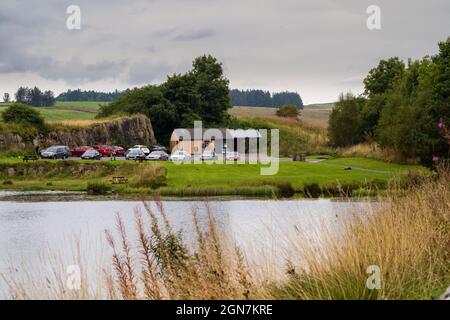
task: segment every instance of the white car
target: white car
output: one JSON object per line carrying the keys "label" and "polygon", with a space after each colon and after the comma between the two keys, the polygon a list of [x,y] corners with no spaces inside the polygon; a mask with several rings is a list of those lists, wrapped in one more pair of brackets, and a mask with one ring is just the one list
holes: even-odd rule
{"label": "white car", "polygon": [[145,155],[149,155],[150,153],[150,151],[148,147],[144,145],[136,145],[131,148],[132,149],[139,149],[143,151]]}
{"label": "white car", "polygon": [[240,156],[239,152],[235,151],[237,152],[227,152],[226,155],[226,160],[229,161],[238,161],[240,160]]}
{"label": "white car", "polygon": [[213,152],[209,150],[205,150],[202,155],[201,158],[201,160],[216,160],[217,157],[215,156],[214,152]]}
{"label": "white car", "polygon": [[184,151],[174,151],[176,152],[172,153],[169,159],[172,161],[188,161],[191,159],[191,155],[188,152]]}

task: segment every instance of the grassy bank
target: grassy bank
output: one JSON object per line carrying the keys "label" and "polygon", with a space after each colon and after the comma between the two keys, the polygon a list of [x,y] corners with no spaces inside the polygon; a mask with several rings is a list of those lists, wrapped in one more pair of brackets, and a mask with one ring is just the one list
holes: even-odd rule
{"label": "grassy bank", "polygon": [[[111,176],[123,176],[129,179],[129,184],[111,186],[110,192],[121,194],[136,194],[140,193],[151,194],[158,192],[165,196],[178,197],[229,196],[270,197],[315,196],[339,196],[342,190],[347,195],[372,195],[387,188],[389,181],[396,176],[404,176],[408,173],[421,174],[429,173],[423,167],[400,165],[362,158],[344,158],[330,159],[317,163],[295,162],[285,161],[279,163],[279,172],[272,176],[261,176],[261,165],[241,164],[176,164],[169,162],[146,163],[142,164],[124,161],[42,161],[23,163],[19,158],[5,157],[0,160],[0,190],[53,190],[86,191],[88,183],[95,182],[111,185]],[[142,168],[157,166],[165,169],[164,184],[151,188],[138,183],[139,179],[144,179],[146,175]],[[344,169],[349,166],[353,167],[352,171]],[[317,186],[319,191],[313,191]]]}
{"label": "grassy bank", "polygon": [[[103,195],[109,193],[120,194],[149,193],[158,188],[165,185],[166,177],[166,169],[158,164],[152,163],[141,163],[105,161],[49,161],[41,160],[34,162],[25,163],[11,160],[0,161],[0,189],[28,191],[51,190],[78,191],[86,191],[91,194]],[[112,184],[112,177],[127,177],[128,181],[126,184]]]}
{"label": "grassy bank", "polygon": [[[46,121],[58,121],[81,120],[89,120],[94,119],[99,109],[99,105],[106,104],[102,102],[86,101],[78,101],[70,102],[72,101],[63,102],[57,101],[54,106],[50,107],[41,107],[37,109],[42,115]],[[10,104],[0,103],[0,115]],[[0,116],[0,122],[2,121]]]}
{"label": "grassy bank", "polygon": [[[201,222],[195,207],[191,213],[196,232],[194,245],[185,243],[178,231],[173,229],[161,202],[157,201],[157,210],[146,205],[146,219],[140,214],[136,215],[137,238],[127,236],[123,221],[118,216],[116,232],[108,232],[106,238],[112,250],[111,264],[105,282],[94,283],[82,281],[81,291],[65,290],[66,273],[54,267],[52,286],[43,278],[36,267],[30,270],[25,284],[11,277],[5,277],[10,286],[12,298],[83,299],[244,299],[434,299],[444,292],[450,281],[448,241],[450,237],[450,175],[442,171],[439,177],[423,179],[406,192],[393,186],[379,207],[359,207],[352,217],[336,217],[336,224],[341,232],[329,228],[325,225],[316,225],[321,231],[316,238],[307,237],[301,225],[293,225],[290,233],[286,235],[289,254],[279,256],[278,261],[286,261],[279,271],[285,275],[281,278],[265,271],[263,266],[272,262],[250,265],[239,248],[221,234],[210,212]],[[379,277],[374,287],[368,287],[367,282],[372,284],[369,270],[377,269]],[[102,268],[100,279],[105,279],[104,274],[106,269]],[[86,273],[86,266],[81,269]]]}

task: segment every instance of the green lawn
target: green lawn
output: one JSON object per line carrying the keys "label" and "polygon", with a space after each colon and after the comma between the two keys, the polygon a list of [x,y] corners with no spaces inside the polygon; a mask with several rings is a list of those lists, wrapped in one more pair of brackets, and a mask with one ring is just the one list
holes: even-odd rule
{"label": "green lawn", "polygon": [[[164,164],[168,169],[168,185],[175,187],[227,186],[257,185],[262,182],[291,182],[294,188],[299,188],[308,183],[317,183],[322,186],[329,185],[339,182],[343,183],[350,182],[369,182],[375,180],[379,180],[386,181],[396,174],[414,171],[425,170],[423,167],[392,164],[361,158],[343,158],[339,159],[327,160],[320,163],[290,162],[280,162],[280,167],[278,173],[272,176],[261,176],[260,171],[261,167],[258,165],[211,165],[207,164],[189,165],[168,163]],[[342,166],[331,166],[327,163],[336,164],[334,163],[344,164],[344,166],[356,166],[359,167],[347,172]],[[367,171],[363,169],[375,170],[379,170],[380,172]]]}
{"label": "green lawn", "polygon": [[58,101],[55,103],[55,107],[74,108],[80,109],[84,109],[88,111],[98,111],[99,107],[99,105],[107,104],[108,102],[87,101]]}
{"label": "green lawn", "polygon": [[[296,191],[301,190],[305,184],[317,183],[322,187],[336,186],[338,184],[350,184],[363,186],[369,183],[385,184],[388,180],[397,175],[409,172],[425,172],[424,167],[393,164],[362,158],[341,158],[323,161],[319,163],[293,162],[280,162],[278,174],[271,176],[262,176],[260,170],[262,165],[238,164],[176,164],[169,162],[158,162],[167,168],[167,186],[161,189],[169,195],[174,190],[178,192],[185,190],[191,193],[197,193],[201,196],[203,192],[208,192],[212,189],[216,189],[215,193],[221,193],[228,194],[234,190],[240,190],[247,193],[254,189],[277,185],[281,183],[290,183]],[[33,190],[84,190],[88,182],[92,181],[108,183],[110,177],[92,177],[86,176],[80,177],[70,176],[40,179],[34,177],[29,179],[23,178],[12,179],[14,185],[3,185],[0,180],[0,189]],[[21,158],[0,157],[0,163],[13,165],[21,162]],[[123,161],[109,162],[115,166],[120,166],[134,164],[134,162]],[[127,188],[126,193],[137,193],[143,191]],[[354,166],[353,170],[348,171],[342,166]]]}
{"label": "green lawn", "polygon": [[48,121],[63,120],[89,120],[94,118],[96,114],[95,113],[85,112],[76,110],[50,109],[45,109],[43,108],[39,110],[44,117],[44,119]]}
{"label": "green lawn", "polygon": [[424,170],[424,168],[418,165],[411,165],[407,166],[393,163],[389,163],[367,158],[335,158],[333,159],[328,159],[322,163],[325,164],[336,165],[345,166],[343,167],[349,166],[353,168],[353,169],[362,168],[370,170],[389,171],[400,171],[406,169],[415,171],[418,170]]}
{"label": "green lawn", "polygon": [[[102,102],[85,101],[67,102],[59,102],[58,100],[54,107],[48,107],[36,108],[43,116],[45,120],[49,121],[72,120],[89,120],[94,118],[99,108],[99,104],[105,104]],[[10,105],[8,104],[0,103],[0,114]]]}

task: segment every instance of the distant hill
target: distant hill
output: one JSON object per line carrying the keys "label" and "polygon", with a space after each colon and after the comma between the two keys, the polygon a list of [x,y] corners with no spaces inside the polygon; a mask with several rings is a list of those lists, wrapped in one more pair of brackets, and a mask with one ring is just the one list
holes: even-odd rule
{"label": "distant hill", "polygon": [[[333,107],[334,107],[334,103],[324,103],[322,104],[316,104],[306,105],[302,111],[300,118],[310,125],[321,127],[327,127],[328,123],[329,116]],[[276,108],[270,107],[241,106],[240,106],[235,106],[229,110],[229,114],[236,117],[241,118],[271,118],[275,117]]]}
{"label": "distant hill", "polygon": [[332,103],[328,103],[312,104],[306,105],[305,104],[304,109],[311,109],[315,110],[322,109],[328,109],[330,110],[334,108],[335,104],[334,102],[330,102]]}

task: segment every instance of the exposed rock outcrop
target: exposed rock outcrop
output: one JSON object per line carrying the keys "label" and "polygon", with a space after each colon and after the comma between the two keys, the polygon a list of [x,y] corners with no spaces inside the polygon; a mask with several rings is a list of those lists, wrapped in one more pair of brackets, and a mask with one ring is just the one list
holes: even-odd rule
{"label": "exposed rock outcrop", "polygon": [[8,133],[0,133],[0,150],[17,149],[21,150],[25,149],[31,145],[33,144],[24,140],[23,137],[18,134]]}
{"label": "exposed rock outcrop", "polygon": [[105,122],[100,122],[86,127],[82,126],[60,126],[53,128],[46,134],[41,134],[33,139],[33,141],[27,141],[18,134],[14,134],[8,133],[4,134],[0,133],[0,150],[32,148],[36,146],[43,147],[51,145],[66,145],[72,147],[76,146],[102,144],[109,144],[129,146],[136,144],[141,144],[150,145],[156,143],[156,141],[150,120],[146,116],[140,115],[136,115]]}

